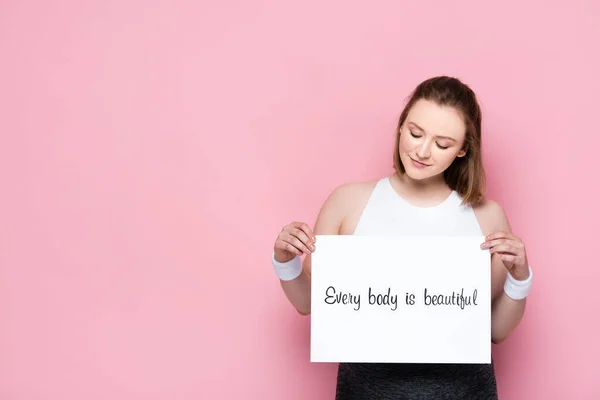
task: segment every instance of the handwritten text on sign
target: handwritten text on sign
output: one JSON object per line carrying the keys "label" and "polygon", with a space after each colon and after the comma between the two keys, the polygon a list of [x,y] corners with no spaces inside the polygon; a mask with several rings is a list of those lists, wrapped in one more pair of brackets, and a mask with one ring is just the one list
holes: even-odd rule
{"label": "handwritten text on sign", "polygon": [[478,247],[484,240],[483,236],[463,237],[424,237],[335,235],[331,236],[317,236],[317,250],[312,254],[311,325],[311,361],[324,362],[405,362],[428,363],[489,363],[491,355],[490,268],[490,253]]}

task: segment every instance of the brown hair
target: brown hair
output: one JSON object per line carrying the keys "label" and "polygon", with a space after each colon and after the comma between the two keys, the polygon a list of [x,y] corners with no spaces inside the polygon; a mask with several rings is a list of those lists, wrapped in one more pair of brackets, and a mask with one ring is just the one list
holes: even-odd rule
{"label": "brown hair", "polygon": [[482,116],[476,95],[468,86],[456,78],[444,76],[439,76],[428,79],[419,84],[411,94],[407,103],[398,120],[393,159],[394,167],[400,175],[406,172],[399,155],[399,140],[402,127],[412,106],[420,99],[432,101],[441,106],[447,106],[455,108],[463,118],[466,128],[465,141],[463,149],[466,149],[466,155],[462,157],[457,157],[449,167],[443,173],[446,184],[451,188],[459,193],[463,199],[462,204],[474,205],[483,199],[485,195],[486,180],[481,153],[481,126]]}

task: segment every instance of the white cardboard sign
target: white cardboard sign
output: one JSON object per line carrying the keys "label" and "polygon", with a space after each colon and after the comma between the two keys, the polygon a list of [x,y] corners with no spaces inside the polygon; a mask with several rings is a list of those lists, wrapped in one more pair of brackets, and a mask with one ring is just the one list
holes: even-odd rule
{"label": "white cardboard sign", "polygon": [[311,306],[311,362],[451,363],[491,363],[491,263],[489,250],[480,249],[484,236],[435,236],[417,237],[395,236],[318,235],[312,261]]}

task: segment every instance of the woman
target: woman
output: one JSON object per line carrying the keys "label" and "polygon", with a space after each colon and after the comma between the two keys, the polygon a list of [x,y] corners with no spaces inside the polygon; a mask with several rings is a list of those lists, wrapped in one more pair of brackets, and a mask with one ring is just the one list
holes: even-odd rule
{"label": "woman", "polygon": [[[491,292],[492,296],[491,341],[498,344],[506,339],[519,323],[523,315],[527,296],[531,287],[532,273],[522,241],[511,232],[510,224],[501,206],[485,197],[485,176],[481,155],[481,113],[476,96],[469,87],[456,78],[442,76],[426,80],[415,89],[399,119],[393,156],[395,173],[376,181],[345,184],[335,188],[323,204],[313,229],[307,223],[293,222],[283,227],[275,241],[272,262],[286,296],[299,313],[307,316],[310,312],[311,253],[316,249],[315,235],[345,234],[366,235],[386,234],[483,235],[482,249],[489,249],[491,256]],[[338,368],[336,399],[498,399],[493,362],[489,364],[377,364],[341,363]],[[304,263],[299,257],[305,254]]]}

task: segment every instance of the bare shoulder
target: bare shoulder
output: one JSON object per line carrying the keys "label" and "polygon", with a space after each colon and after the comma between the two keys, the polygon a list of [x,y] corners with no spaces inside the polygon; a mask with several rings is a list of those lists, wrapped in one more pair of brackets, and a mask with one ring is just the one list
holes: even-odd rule
{"label": "bare shoulder", "polygon": [[[367,182],[351,182],[342,184],[334,188],[326,198],[317,216],[313,231],[317,235],[334,235],[351,233],[354,228],[352,227],[360,214],[377,182],[378,181],[369,181]],[[303,263],[303,267],[310,277],[311,271],[311,256],[309,253],[305,258]]]}
{"label": "bare shoulder", "polygon": [[315,233],[320,234],[344,234],[347,230],[346,228],[348,220],[352,220],[353,216],[357,214],[357,210],[362,210],[374,188],[377,183],[377,179],[372,181],[363,181],[343,183],[333,189],[325,201],[319,213],[315,226]]}
{"label": "bare shoulder", "polygon": [[489,199],[485,199],[473,207],[474,212],[483,231],[484,235],[487,235],[495,231],[506,230],[510,231],[510,225],[504,208],[496,201]]}
{"label": "bare shoulder", "polygon": [[366,181],[349,183],[344,185],[340,188],[343,193],[343,204],[344,214],[341,221],[339,232],[339,234],[345,235],[349,235],[353,234],[362,214],[373,191],[379,180],[372,180],[370,181]]}
{"label": "bare shoulder", "polygon": [[330,196],[335,198],[335,200],[343,205],[351,205],[355,204],[360,197],[369,196],[372,191],[377,183],[377,181],[361,181],[357,182],[353,182],[345,183],[335,188]]}

